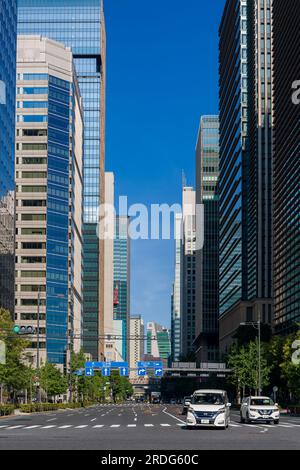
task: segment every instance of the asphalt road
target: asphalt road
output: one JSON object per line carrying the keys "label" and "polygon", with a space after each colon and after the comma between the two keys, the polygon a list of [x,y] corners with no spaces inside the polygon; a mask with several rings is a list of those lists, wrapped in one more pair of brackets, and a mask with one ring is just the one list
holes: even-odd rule
{"label": "asphalt road", "polygon": [[261,424],[253,425],[240,424],[238,412],[231,411],[231,424],[228,430],[204,429],[189,430],[185,428],[185,417],[180,414],[181,409],[175,406],[165,405],[128,404],[116,406],[108,405],[91,407],[87,409],[66,410],[62,411],[10,417],[0,419],[0,450],[45,450],[49,449],[70,450],[160,450],[162,454],[164,450],[259,450],[274,449],[279,450],[300,449],[300,418],[295,418],[283,416],[278,426]]}

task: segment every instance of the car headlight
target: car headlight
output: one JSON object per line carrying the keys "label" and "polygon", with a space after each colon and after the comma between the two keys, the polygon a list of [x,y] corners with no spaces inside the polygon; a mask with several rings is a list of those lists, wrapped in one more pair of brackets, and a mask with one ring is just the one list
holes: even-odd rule
{"label": "car headlight", "polygon": [[224,414],[225,412],[225,407],[217,411],[216,416],[221,415],[219,414]]}

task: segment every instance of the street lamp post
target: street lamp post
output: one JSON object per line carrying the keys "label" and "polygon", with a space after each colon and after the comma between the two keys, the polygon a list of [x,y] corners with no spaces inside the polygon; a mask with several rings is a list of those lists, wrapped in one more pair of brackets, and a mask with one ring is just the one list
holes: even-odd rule
{"label": "street lamp post", "polygon": [[38,296],[37,315],[37,364],[36,362],[37,370],[37,374],[39,382],[38,388],[37,399],[38,403],[42,402],[41,401],[40,384],[40,343],[39,345],[40,337],[40,286],[38,289]]}
{"label": "street lamp post", "polygon": [[261,314],[259,310],[258,314],[258,318],[257,322],[246,322],[239,324],[242,326],[252,325],[254,328],[258,330],[258,393],[260,397],[262,389],[261,384]]}

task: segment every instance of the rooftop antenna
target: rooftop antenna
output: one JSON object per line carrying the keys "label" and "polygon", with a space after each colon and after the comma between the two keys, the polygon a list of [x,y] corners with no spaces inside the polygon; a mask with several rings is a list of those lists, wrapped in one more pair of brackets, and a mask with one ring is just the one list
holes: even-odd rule
{"label": "rooftop antenna", "polygon": [[184,170],[182,170],[182,189],[183,189],[187,186],[187,182],[186,177]]}

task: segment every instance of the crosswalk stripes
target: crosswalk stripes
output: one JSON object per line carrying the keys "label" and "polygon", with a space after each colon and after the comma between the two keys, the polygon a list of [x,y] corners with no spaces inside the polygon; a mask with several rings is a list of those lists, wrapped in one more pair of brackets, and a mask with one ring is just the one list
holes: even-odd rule
{"label": "crosswalk stripes", "polygon": [[[26,426],[27,425],[0,425],[0,434],[6,431],[43,430],[60,429],[58,430],[85,429],[101,429],[106,428],[116,429],[122,427],[126,427],[130,429],[134,429],[139,427],[150,428],[160,427],[165,428],[185,427],[185,423],[174,423],[170,424],[166,423],[139,423],[134,424],[96,424],[98,425],[90,424],[75,425],[67,424],[63,424],[59,425],[57,424],[41,425],[43,424]],[[230,428],[239,430],[244,429],[249,429],[253,428],[258,429],[266,428],[274,430],[278,428],[299,429],[300,431],[300,425],[291,423],[287,424],[282,423],[275,426],[270,424],[262,424],[258,425],[252,424],[246,424],[230,423],[229,426]]]}

